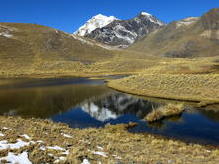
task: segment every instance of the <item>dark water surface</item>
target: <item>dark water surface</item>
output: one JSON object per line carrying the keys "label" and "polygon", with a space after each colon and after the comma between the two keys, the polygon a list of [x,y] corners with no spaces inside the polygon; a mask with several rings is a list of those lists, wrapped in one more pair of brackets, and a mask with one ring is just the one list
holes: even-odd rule
{"label": "dark water surface", "polygon": [[107,124],[115,124],[133,122],[137,122],[139,125],[129,130],[132,132],[142,133],[147,132],[175,138],[197,143],[219,145],[219,107],[215,105],[210,108],[212,109],[196,109],[190,106],[188,108],[184,113],[179,116],[172,117],[152,124],[149,124],[142,119],[155,108],[166,103],[165,101],[149,100],[111,90],[104,85],[104,80],[91,80],[84,78],[69,78],[67,79],[53,79],[35,80],[31,79],[21,80],[15,80],[9,84],[0,86],[0,115],[16,115],[28,118],[32,117],[39,118],[49,118],[56,122],[61,122],[66,123],[73,128],[103,127]]}

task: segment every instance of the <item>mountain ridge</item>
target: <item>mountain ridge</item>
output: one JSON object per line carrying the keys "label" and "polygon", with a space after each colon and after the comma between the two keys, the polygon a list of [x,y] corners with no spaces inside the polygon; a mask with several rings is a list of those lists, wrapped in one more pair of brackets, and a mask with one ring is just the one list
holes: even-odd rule
{"label": "mountain ridge", "polygon": [[[109,23],[104,26],[92,30],[84,35],[82,35],[86,37],[108,45],[115,46],[123,48],[127,47],[132,44],[137,40],[141,39],[144,35],[145,36],[151,32],[165,25],[162,21],[158,20],[157,18],[150,14],[145,12],[140,12],[136,17],[126,20],[122,20],[116,19]],[[86,30],[89,31],[89,29]],[[90,21],[89,19],[88,22]]]}
{"label": "mountain ridge", "polygon": [[166,26],[160,29],[139,41],[130,46],[128,50],[132,50],[142,52],[146,55],[148,54],[156,56],[173,57],[203,57],[218,56],[219,52],[218,46],[219,32],[218,22],[219,18],[219,9],[213,9],[198,18],[187,18],[177,21],[172,22]]}
{"label": "mountain ridge", "polygon": [[117,18],[113,16],[108,16],[110,17],[101,14],[97,14],[99,15],[94,16],[90,19],[82,26],[76,31],[74,33],[75,35],[84,36],[91,33],[93,31],[98,28],[100,28],[104,27],[109,24],[115,20],[117,20]]}

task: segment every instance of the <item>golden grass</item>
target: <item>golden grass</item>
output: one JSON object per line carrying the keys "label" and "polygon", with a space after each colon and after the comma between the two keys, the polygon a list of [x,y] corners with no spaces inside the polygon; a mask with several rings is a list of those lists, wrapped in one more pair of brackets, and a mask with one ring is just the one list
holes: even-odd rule
{"label": "golden grass", "polygon": [[156,97],[162,98],[182,100],[195,101],[203,101],[219,103],[219,74],[198,74],[194,75],[188,74],[142,74],[137,75],[133,76],[122,79],[110,81],[107,86],[126,92],[131,93],[138,95]]}
{"label": "golden grass", "polygon": [[181,114],[184,110],[184,105],[182,104],[166,104],[168,105],[161,106],[156,109],[153,109],[151,113],[150,113],[145,117],[145,121],[146,120],[149,122],[157,121],[166,117],[174,116],[177,115]]}
{"label": "golden grass", "polygon": [[4,28],[0,28],[0,32],[5,29],[12,29],[11,33],[14,37],[12,38],[0,37],[0,77],[6,77],[10,78],[12,77],[29,76],[46,77],[47,75],[56,77],[65,76],[93,76],[97,75],[138,73],[142,72],[149,73],[207,73],[218,72],[218,62],[214,62],[217,58],[178,59],[174,59],[161,57],[148,53],[147,54],[130,50],[110,50],[104,49],[95,45],[91,45],[83,43],[70,35],[52,28],[33,24],[11,23],[0,23],[0,27],[4,26]]}
{"label": "golden grass", "polygon": [[219,69],[218,56],[214,57],[205,57],[189,59],[178,59],[158,57],[143,53],[130,50],[108,50],[95,46],[84,44],[65,33],[48,27],[30,24],[2,23],[0,25],[15,29],[12,33],[16,38],[8,38],[0,37],[1,42],[0,47],[0,77],[6,78],[23,77],[41,78],[62,77],[69,77],[73,76],[86,77],[109,75],[130,74],[135,76],[116,81],[110,82],[109,86],[123,91],[140,95],[176,99],[198,101],[209,101],[218,102],[218,79]]}
{"label": "golden grass", "polygon": [[[31,145],[18,150],[14,150],[0,151],[0,158],[7,155],[7,151],[19,153],[23,151],[28,151],[30,160],[34,163],[54,163],[55,159],[54,156],[60,157],[63,156],[66,158],[61,163],[81,163],[84,158],[88,159],[92,163],[99,163],[97,162],[106,163],[144,163],[157,164],[158,162],[162,163],[166,163],[170,162],[178,164],[183,163],[193,164],[194,163],[209,163],[211,164],[219,162],[219,150],[215,147],[208,147],[195,144],[189,144],[179,141],[170,140],[148,134],[133,134],[128,132],[127,128],[134,125],[124,125],[106,126],[105,128],[95,129],[91,128],[82,130],[78,129],[72,129],[63,124],[58,124],[47,120],[31,119],[25,119],[13,117],[0,117],[0,131],[6,136],[0,137],[0,140],[7,140],[13,143],[20,135],[25,134],[29,135],[33,141],[41,140],[44,142]],[[68,155],[62,155],[60,151],[48,150],[43,151],[39,149],[42,145],[47,146],[59,146],[70,151]],[[107,157],[100,156],[93,153],[93,151],[100,151],[106,153]],[[62,133],[72,136],[72,138],[67,138],[62,135]],[[10,128],[6,131],[3,127]],[[101,151],[98,147],[102,147]],[[53,156],[48,155],[53,153]]]}

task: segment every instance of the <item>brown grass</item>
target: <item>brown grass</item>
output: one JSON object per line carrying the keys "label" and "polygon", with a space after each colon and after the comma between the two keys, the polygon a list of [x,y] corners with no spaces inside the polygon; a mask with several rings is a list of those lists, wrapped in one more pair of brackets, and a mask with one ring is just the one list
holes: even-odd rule
{"label": "brown grass", "polygon": [[146,120],[149,122],[157,121],[166,117],[174,116],[177,115],[181,114],[184,110],[184,105],[182,104],[168,104],[163,106],[156,108],[158,109],[153,109],[153,111],[146,116],[145,119]]}
{"label": "brown grass", "polygon": [[187,74],[142,74],[137,75],[122,79],[110,81],[107,85],[111,87],[119,90],[138,95],[148,96],[155,97],[171,99],[185,100],[192,101],[199,101],[212,102],[219,103],[219,74],[199,74],[195,75]]}
{"label": "brown grass", "polygon": [[[218,148],[212,147],[208,147],[195,144],[188,144],[178,141],[170,140],[147,134],[133,134],[128,132],[127,129],[130,125],[122,125],[108,126],[104,128],[96,129],[86,129],[82,130],[78,129],[72,129],[63,124],[58,124],[47,120],[31,119],[25,119],[13,117],[0,117],[0,130],[5,136],[0,138],[0,140],[7,140],[13,143],[20,136],[18,135],[26,134],[30,136],[33,141],[41,140],[45,143],[40,143],[25,147],[19,150],[13,150],[9,149],[6,151],[0,151],[0,158],[6,155],[7,151],[16,152],[28,151],[29,159],[34,163],[54,163],[55,159],[54,156],[60,157],[61,156],[66,157],[65,160],[59,163],[81,163],[83,159],[87,159],[92,163],[96,163],[100,162],[105,163],[148,163],[152,164],[173,162],[177,164],[184,163],[192,164],[193,163],[218,163],[219,159],[219,152]],[[53,146],[57,145],[70,151],[68,155],[62,155],[60,151],[47,150],[43,151],[39,149],[42,145],[47,146]],[[107,157],[96,155],[91,151],[99,151],[107,153]],[[70,134],[74,138],[66,138],[61,133]],[[4,130],[3,127],[9,128],[9,130]],[[101,150],[96,146],[104,148]],[[53,156],[48,156],[51,152]]]}
{"label": "brown grass", "polygon": [[149,53],[147,54],[130,50],[110,50],[104,49],[95,45],[90,45],[79,41],[73,38],[72,36],[61,31],[40,25],[16,23],[0,23],[0,33],[6,29],[13,31],[9,32],[15,37],[12,38],[0,37],[0,77],[5,77],[9,78],[14,77],[35,77],[33,76],[44,77],[48,76],[52,77],[71,76],[89,76],[113,74],[134,74],[142,72],[147,73],[169,73],[173,74],[184,73],[188,74],[201,73],[213,73],[218,72],[218,66],[217,57],[208,58],[186,59],[175,59],[160,57]]}

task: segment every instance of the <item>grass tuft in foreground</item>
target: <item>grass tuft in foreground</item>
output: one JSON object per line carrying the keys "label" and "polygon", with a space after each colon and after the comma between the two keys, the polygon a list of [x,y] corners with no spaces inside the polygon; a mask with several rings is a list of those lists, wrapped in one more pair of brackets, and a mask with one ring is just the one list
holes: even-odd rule
{"label": "grass tuft in foreground", "polygon": [[[32,119],[24,119],[17,117],[0,117],[0,163],[3,163],[7,158],[7,163],[11,163],[8,160],[9,154],[15,154],[12,156],[20,157],[22,154],[25,158],[33,163],[61,163],[59,164],[70,163],[79,164],[88,161],[93,164],[98,163],[145,163],[155,164],[160,163],[174,163],[178,164],[185,163],[189,164],[200,163],[207,163],[212,164],[218,163],[219,159],[219,151],[218,147],[200,145],[173,140],[169,140],[165,138],[147,134],[137,134],[129,133],[126,129],[136,125],[135,124],[123,125],[109,125],[104,128],[72,129],[65,125],[64,124],[56,123],[46,120]],[[18,145],[17,143],[23,143]]]}

